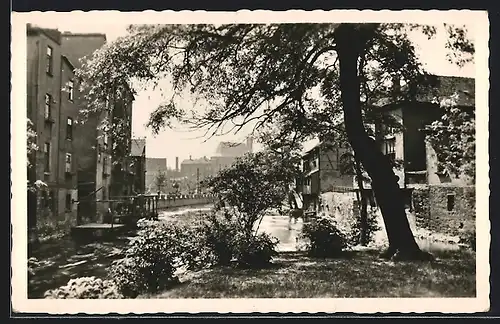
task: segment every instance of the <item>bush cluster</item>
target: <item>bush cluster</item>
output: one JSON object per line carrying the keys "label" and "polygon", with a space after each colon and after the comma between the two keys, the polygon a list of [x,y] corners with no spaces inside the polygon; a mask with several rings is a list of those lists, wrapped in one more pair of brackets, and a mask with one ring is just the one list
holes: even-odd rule
{"label": "bush cluster", "polygon": [[[367,214],[366,224],[363,224],[359,218],[355,222],[350,230],[348,235],[349,239],[349,245],[353,246],[359,244],[364,245],[368,245],[373,239],[374,235],[380,228],[377,219],[377,215],[374,209],[368,207]],[[364,231],[364,237],[365,241],[362,243],[362,235]]]}
{"label": "bush cluster", "polygon": [[204,234],[206,245],[212,252],[216,260],[216,264],[226,265],[231,263],[232,261],[241,266],[256,268],[262,267],[268,264],[276,253],[276,248],[278,241],[274,238],[264,233],[256,235],[246,230],[245,226],[240,223],[237,212],[227,209],[223,209],[216,213],[211,213],[207,215],[207,220],[204,227]]}
{"label": "bush cluster", "polygon": [[66,285],[53,290],[50,290],[45,293],[45,298],[50,299],[120,299],[124,297],[119,293],[117,285],[112,280],[104,280],[93,277],[80,277],[82,278],[71,279]]}
{"label": "bush cluster", "polygon": [[301,237],[305,239],[307,243],[307,247],[306,248],[311,256],[320,257],[335,257],[340,255],[344,249],[348,247],[349,243],[348,237],[338,227],[334,219],[327,216],[320,216],[309,223],[305,223],[301,232]]}
{"label": "bush cluster", "polygon": [[156,221],[143,219],[138,222],[138,230],[137,235],[131,239],[124,253],[124,258],[113,262],[109,270],[109,280],[104,281],[88,278],[82,278],[70,281],[67,285],[46,293],[48,298],[117,298],[114,291],[126,298],[134,298],[142,294],[154,294],[166,289],[179,282],[179,271],[186,270],[197,270],[216,265],[233,265],[256,268],[263,267],[269,264],[276,251],[277,240],[264,233],[258,235],[248,231],[246,226],[240,223],[239,213],[229,209],[224,209],[217,212],[210,212],[192,220],[188,223]]}
{"label": "bush cluster", "polygon": [[182,268],[188,270],[197,270],[215,265],[225,265],[234,264],[241,266],[256,268],[266,266],[276,253],[277,241],[266,234],[257,235],[244,231],[235,214],[228,211],[204,214],[201,219],[182,225],[175,223],[141,220],[138,224],[139,230],[137,236],[130,241],[123,259],[114,261],[110,269],[110,276],[121,294],[128,298],[134,298],[141,294],[148,293],[156,293],[170,287],[178,282],[178,270]]}
{"label": "bush cluster", "polygon": [[110,276],[116,283],[120,291],[124,296],[133,298],[142,293],[155,293],[165,289],[179,281],[175,271],[182,267],[193,269],[199,267],[205,263],[206,250],[196,232],[196,227],[180,226],[176,224],[141,219],[138,223],[139,230],[137,236],[130,241],[124,258],[113,262],[110,272]]}

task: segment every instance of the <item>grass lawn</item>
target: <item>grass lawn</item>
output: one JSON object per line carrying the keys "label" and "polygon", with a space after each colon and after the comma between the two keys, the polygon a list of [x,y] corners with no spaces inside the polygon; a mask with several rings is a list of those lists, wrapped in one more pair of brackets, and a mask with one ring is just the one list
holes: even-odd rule
{"label": "grass lawn", "polygon": [[194,274],[191,278],[167,291],[156,295],[141,296],[140,298],[320,298],[367,297],[475,297],[476,291],[475,268],[475,253],[466,251],[435,252],[436,261],[430,262],[395,262],[378,259],[379,251],[355,251],[341,259],[317,259],[309,257],[300,252],[292,252],[282,253],[273,260],[273,264],[268,268],[259,270],[239,269],[228,267],[219,267]]}

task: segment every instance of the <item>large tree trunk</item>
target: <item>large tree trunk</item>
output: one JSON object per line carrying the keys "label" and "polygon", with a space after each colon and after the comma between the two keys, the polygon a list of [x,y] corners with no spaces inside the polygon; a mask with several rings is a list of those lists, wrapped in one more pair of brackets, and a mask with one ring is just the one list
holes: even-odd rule
{"label": "large tree trunk", "polygon": [[367,198],[364,189],[361,166],[359,161],[356,157],[355,162],[355,168],[356,178],[359,190],[360,214],[361,233],[360,234],[360,244],[364,246],[368,244],[367,236],[368,226],[367,200]]}
{"label": "large tree trunk", "polygon": [[374,25],[367,25],[342,24],[335,30],[335,38],[340,69],[340,86],[345,126],[348,138],[356,156],[362,164],[370,177],[372,182],[372,188],[382,213],[387,233],[389,244],[388,250],[382,255],[386,257],[393,257],[400,259],[428,259],[429,255],[421,251],[415,240],[409,225],[404,206],[403,196],[398,184],[398,179],[393,170],[391,162],[381,151],[374,140],[368,136],[363,125],[360,98],[360,83],[358,73],[358,60],[369,40],[373,35]]}

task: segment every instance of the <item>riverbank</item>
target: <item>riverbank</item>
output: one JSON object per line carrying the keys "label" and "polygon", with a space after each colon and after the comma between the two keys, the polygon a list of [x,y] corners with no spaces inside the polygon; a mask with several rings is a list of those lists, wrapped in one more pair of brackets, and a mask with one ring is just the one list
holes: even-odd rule
{"label": "riverbank", "polygon": [[[434,254],[438,259],[432,263],[396,263],[380,260],[377,255],[383,248],[378,246],[356,249],[350,253],[352,257],[338,260],[324,260],[312,259],[296,249],[301,248],[300,231],[303,225],[302,220],[295,223],[285,216],[269,215],[261,223],[260,230],[278,238],[280,242],[277,248],[279,254],[274,263],[281,266],[262,270],[245,270],[230,268],[217,268],[198,273],[182,273],[183,290],[179,287],[172,290],[172,294],[165,292],[168,296],[158,298],[177,298],[194,294],[192,298],[204,295],[217,298],[218,294],[226,297],[233,293],[219,291],[227,282],[239,297],[266,297],[258,295],[258,289],[270,289],[270,294],[295,296],[317,296],[307,288],[301,289],[298,285],[314,287],[314,280],[334,275],[343,277],[348,280],[351,273],[361,276],[353,282],[358,285],[364,277],[369,285],[371,270],[380,265],[378,284],[391,286],[382,276],[394,277],[399,286],[380,292],[389,296],[415,293],[419,296],[427,294],[431,296],[458,296],[460,292],[470,294],[475,288],[475,253],[464,248],[454,242],[434,242],[430,239],[416,238],[421,248]],[[65,285],[70,279],[81,277],[92,276],[104,279],[107,275],[107,270],[113,261],[123,256],[122,252],[134,232],[107,242],[98,242],[82,245],[77,244],[67,237],[53,242],[42,244],[31,253],[38,261],[35,275],[31,276],[28,291],[29,298],[43,298],[45,291]],[[177,221],[189,223],[202,213],[208,210],[211,206],[201,206],[195,209],[181,209],[164,211],[159,218],[166,221]],[[443,281],[451,285],[450,291],[445,291],[432,279],[435,274],[439,278],[451,277]],[[317,292],[320,296],[327,293],[328,281],[319,281]],[[337,278],[335,292],[343,296],[346,283]],[[429,285],[433,289],[418,291],[416,284]],[[361,285],[356,293],[361,293],[368,290],[368,286]],[[408,280],[416,280],[410,284],[402,279],[409,273]],[[199,280],[207,280],[206,288],[199,287],[204,282]],[[265,275],[278,281],[264,280]],[[300,258],[298,265],[293,265],[293,260]],[[407,292],[403,289],[405,284],[410,285]],[[460,281],[464,281],[464,287],[458,287]],[[278,289],[289,289],[281,294]],[[229,278],[232,270],[235,278]],[[233,288],[242,284],[242,289]],[[200,292],[194,293],[197,288]],[[454,271],[453,266],[458,266]]]}

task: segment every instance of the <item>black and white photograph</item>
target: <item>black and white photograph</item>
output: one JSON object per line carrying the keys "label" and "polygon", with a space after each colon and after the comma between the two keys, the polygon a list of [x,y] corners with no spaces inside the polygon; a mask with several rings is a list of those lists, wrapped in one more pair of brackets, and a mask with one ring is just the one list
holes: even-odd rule
{"label": "black and white photograph", "polygon": [[69,314],[212,312],[356,312],[432,312],[455,313],[487,311],[489,307],[489,247],[490,243],[488,153],[488,14],[480,11],[245,11],[231,12],[122,12],[117,11],[12,13],[11,200],[12,248],[11,306],[17,312]]}

